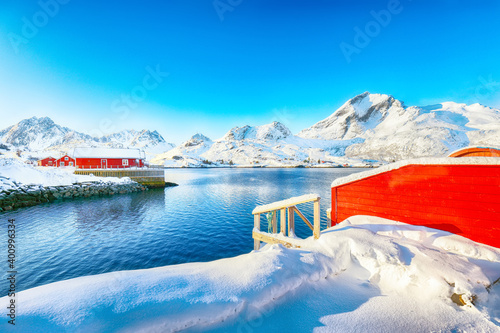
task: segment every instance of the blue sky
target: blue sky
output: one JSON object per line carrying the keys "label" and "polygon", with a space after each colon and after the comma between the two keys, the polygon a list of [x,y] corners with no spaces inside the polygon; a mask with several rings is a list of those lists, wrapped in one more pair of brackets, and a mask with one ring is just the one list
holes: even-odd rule
{"label": "blue sky", "polygon": [[0,95],[1,129],[30,116],[49,116],[62,125],[96,135],[126,129],[156,129],[170,142],[180,143],[198,131],[216,140],[233,126],[266,124],[274,120],[282,121],[295,133],[328,116],[347,100],[364,91],[390,94],[410,105],[430,104],[449,100],[500,107],[500,37],[499,30],[500,1],[427,1],[423,0],[379,1],[328,1],[324,0],[284,1],[261,0],[137,1],[57,0],[25,1],[4,0],[0,6]]}

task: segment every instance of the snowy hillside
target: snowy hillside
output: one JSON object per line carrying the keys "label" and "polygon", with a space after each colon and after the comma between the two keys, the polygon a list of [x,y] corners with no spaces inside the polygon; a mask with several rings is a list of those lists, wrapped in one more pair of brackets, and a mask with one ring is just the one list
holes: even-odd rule
{"label": "snowy hillside", "polygon": [[168,152],[158,155],[151,163],[185,167],[234,165],[247,166],[287,166],[310,165],[337,165],[349,162],[363,163],[359,160],[349,160],[343,157],[345,148],[359,141],[353,140],[311,140],[294,136],[286,126],[278,122],[255,127],[247,126],[231,128],[220,140],[212,141],[206,137],[195,139],[194,137]]}
{"label": "snowy hillside", "polygon": [[420,157],[443,157],[460,148],[474,145],[500,147],[500,110],[476,104],[470,105],[448,102],[427,106],[409,106],[389,95],[365,92],[349,100],[325,119],[295,135],[284,125],[278,122],[257,126],[247,125],[230,129],[222,138],[213,141],[202,134],[197,134],[178,146],[166,142],[157,131],[144,131],[127,130],[97,138],[57,125],[49,118],[29,118],[0,131],[0,142],[16,149],[24,149],[39,157],[46,157],[48,151],[65,152],[74,146],[125,147],[144,149],[151,163],[177,167],[224,166],[232,165],[245,166],[315,166],[364,165]]}
{"label": "snowy hillside", "polygon": [[23,120],[18,123],[0,131],[0,142],[14,149],[26,150],[36,156],[45,157],[49,154],[63,154],[70,151],[75,147],[87,146],[94,147],[135,148],[140,148],[145,150],[149,154],[157,154],[172,149],[174,145],[166,142],[162,136],[156,131],[142,130],[144,131],[126,130],[101,137],[92,137],[86,134],[78,132],[54,123],[52,119],[45,117],[38,118],[34,117]]}
{"label": "snowy hillside", "polygon": [[[319,239],[294,240],[302,248],[288,249],[280,245],[267,245],[260,250],[236,257],[203,263],[191,263],[139,270],[114,272],[77,278],[45,285],[17,293],[20,305],[16,315],[16,325],[11,331],[132,332],[175,332],[188,329],[198,332],[288,332],[499,332],[500,321],[500,250],[443,231],[371,217],[358,216],[349,219],[323,233]],[[2,297],[0,307],[6,308],[10,298]],[[7,332],[7,319],[0,326]]]}
{"label": "snowy hillside", "polygon": [[348,101],[330,116],[298,134],[299,137],[319,139],[341,139],[358,138],[364,141],[348,147],[345,151],[346,157],[388,161],[427,156],[445,156],[457,149],[471,145],[481,145],[498,146],[500,142],[500,110],[476,104],[470,105],[447,102],[441,104],[422,107],[411,106],[407,107],[401,102],[388,95],[372,94],[366,92]]}
{"label": "snowy hillside", "polygon": [[12,147],[34,151],[43,150],[50,147],[68,144],[74,144],[78,145],[87,142],[93,142],[95,139],[88,135],[74,131],[68,128],[55,124],[50,118],[46,117],[37,118],[36,116],[31,118],[22,120],[18,123],[0,131],[0,142],[4,143]]}

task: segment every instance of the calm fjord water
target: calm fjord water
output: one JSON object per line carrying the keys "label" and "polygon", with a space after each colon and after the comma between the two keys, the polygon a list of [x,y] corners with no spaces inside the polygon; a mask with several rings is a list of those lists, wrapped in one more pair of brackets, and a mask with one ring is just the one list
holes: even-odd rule
{"label": "calm fjord water", "polygon": [[[170,169],[165,171],[167,181],[179,183],[178,187],[150,190],[145,192],[103,197],[73,199],[21,209],[1,214],[3,239],[6,245],[7,220],[14,218],[16,222],[16,236],[18,281],[17,288],[22,290],[65,279],[114,271],[140,269],[197,261],[209,261],[244,254],[254,249],[251,234],[253,223],[252,211],[256,206],[308,193],[318,193],[321,197],[321,213],[322,229],[326,224],[326,209],[330,207],[330,185],[333,180],[363,169]],[[311,230],[297,216],[296,221],[296,235],[304,238],[312,235]],[[312,204],[300,205],[301,210],[312,219]],[[2,279],[2,296],[7,295],[7,281]],[[268,230],[264,217],[262,228]]]}

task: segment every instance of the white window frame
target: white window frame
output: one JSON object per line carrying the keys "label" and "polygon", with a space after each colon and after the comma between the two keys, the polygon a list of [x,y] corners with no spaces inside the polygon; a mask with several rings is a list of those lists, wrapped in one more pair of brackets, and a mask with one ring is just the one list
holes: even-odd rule
{"label": "white window frame", "polygon": [[62,161],[60,161],[60,165],[58,166],[65,166],[65,163]]}
{"label": "white window frame", "polygon": [[70,158],[66,157],[64,159],[65,161],[69,161],[67,160]]}
{"label": "white window frame", "polygon": [[124,166],[128,166],[129,164],[129,160],[127,159],[122,159],[122,165]]}
{"label": "white window frame", "polygon": [[71,160],[68,165],[71,166],[73,166],[73,162]]}

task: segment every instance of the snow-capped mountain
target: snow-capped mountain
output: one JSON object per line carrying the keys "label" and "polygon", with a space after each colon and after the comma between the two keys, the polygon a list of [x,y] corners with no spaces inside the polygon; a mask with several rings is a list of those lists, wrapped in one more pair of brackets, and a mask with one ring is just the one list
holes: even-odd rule
{"label": "snow-capped mountain", "polygon": [[185,167],[219,165],[274,166],[293,166],[329,162],[336,165],[346,163],[347,159],[342,156],[347,146],[360,141],[356,140],[311,140],[294,136],[286,126],[278,122],[253,127],[249,126],[235,127],[230,130],[220,139],[212,141],[199,133],[175,148],[154,158],[151,163],[164,164],[168,166],[181,166]]}
{"label": "snow-capped mountain", "polygon": [[233,140],[256,140],[269,141],[283,139],[292,135],[291,131],[284,125],[276,121],[272,123],[265,125],[253,127],[247,125],[242,127],[235,127],[230,130],[222,139],[230,141]]}
{"label": "snow-capped mountain", "polygon": [[63,152],[77,146],[114,147],[127,147],[144,149],[151,163],[185,167],[196,166],[245,165],[260,166],[277,166],[363,164],[379,161],[384,162],[416,157],[433,156],[442,157],[457,149],[472,145],[500,146],[500,110],[477,104],[468,105],[449,102],[427,106],[409,106],[389,95],[365,92],[349,100],[325,119],[295,135],[284,125],[278,122],[257,126],[247,125],[230,129],[223,137],[213,141],[199,132],[178,146],[166,142],[158,132],[146,130],[141,131],[127,130],[97,138],[57,125],[48,117],[25,119],[17,124],[0,131],[0,142],[14,148],[32,151],[42,151],[45,155],[48,150]]}
{"label": "snow-capped mountain", "polygon": [[75,131],[57,124],[51,119],[47,117],[33,117],[21,121],[0,131],[0,142],[16,149],[26,150],[43,156],[47,151],[65,153],[72,150],[72,148],[80,146],[99,147],[127,148],[140,148],[151,154],[157,154],[172,149],[175,145],[166,142],[162,136],[156,131],[143,130],[139,132],[134,130],[126,130],[101,137],[93,137],[89,135]]}
{"label": "snow-capped mountain", "polygon": [[471,145],[487,145],[498,146],[500,142],[500,110],[483,106],[479,104],[468,105],[451,102],[422,107],[413,106],[407,107],[401,102],[388,95],[372,94],[365,92],[348,101],[330,116],[314,125],[300,132],[298,136],[306,138],[339,139],[359,138],[364,141],[349,146],[345,151],[346,157],[387,161],[426,156],[445,156],[457,149]]}
{"label": "snow-capped mountain", "polygon": [[144,150],[151,154],[155,155],[171,149],[175,147],[175,145],[171,143],[167,143],[161,135],[156,131],[144,130],[140,131],[130,130],[124,130],[117,133],[110,134],[97,139],[100,143],[113,148],[139,148]]}
{"label": "snow-capped mountain", "polygon": [[451,102],[422,107],[414,106],[407,107],[404,103],[388,95],[365,92],[351,99],[325,119],[295,135],[283,124],[276,122],[260,126],[245,126],[232,128],[220,139],[214,141],[204,140],[199,141],[191,139],[167,153],[157,156],[156,162],[179,166],[194,166],[231,164],[280,166],[310,164],[334,165],[339,164],[361,164],[374,161],[388,161],[427,156],[446,156],[454,150],[471,145],[500,146],[500,110],[483,106],[478,104],[468,105]]}
{"label": "snow-capped mountain", "polygon": [[71,130],[72,129],[55,124],[50,118],[46,117],[37,118],[36,116],[31,118],[22,120],[18,123],[0,131],[0,141],[15,148],[23,148],[32,151],[43,150],[49,147],[58,146],[70,143],[81,144],[85,142],[90,142],[94,140],[91,136]]}
{"label": "snow-capped mountain", "polygon": [[386,118],[389,114],[396,113],[404,114],[404,107],[402,103],[391,96],[379,94],[371,94],[366,92],[353,98],[348,101],[327,118],[306,129],[298,133],[299,137],[314,139],[338,140],[362,137],[368,131],[373,129]]}

